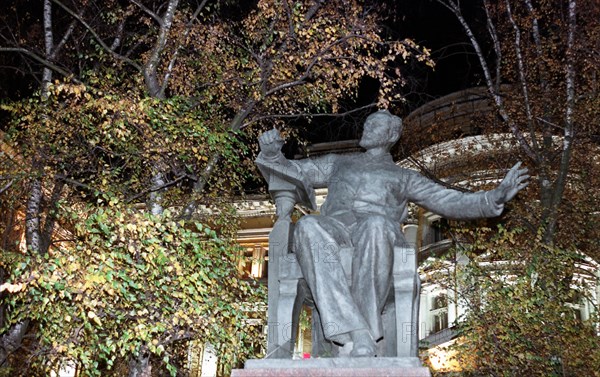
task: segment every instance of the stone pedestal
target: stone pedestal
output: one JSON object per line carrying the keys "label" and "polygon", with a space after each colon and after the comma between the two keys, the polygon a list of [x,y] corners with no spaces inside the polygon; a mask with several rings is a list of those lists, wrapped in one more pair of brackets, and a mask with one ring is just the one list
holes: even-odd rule
{"label": "stone pedestal", "polygon": [[428,367],[422,367],[419,359],[415,357],[394,358],[390,357],[378,357],[376,358],[326,358],[291,360],[287,359],[273,359],[251,360],[246,361],[244,369],[237,369],[232,371],[232,377],[266,377],[270,376],[301,377],[335,377],[339,376],[362,377],[431,377]]}

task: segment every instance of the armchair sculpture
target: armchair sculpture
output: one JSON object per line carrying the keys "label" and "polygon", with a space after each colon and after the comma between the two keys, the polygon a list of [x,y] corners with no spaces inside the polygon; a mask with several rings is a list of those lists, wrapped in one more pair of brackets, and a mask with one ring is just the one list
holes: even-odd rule
{"label": "armchair sculpture", "polygon": [[[468,219],[499,216],[505,204],[527,185],[527,169],[519,169],[520,163],[515,165],[496,189],[483,192],[465,193],[443,187],[411,170],[403,169],[394,164],[389,151],[399,138],[402,130],[402,120],[386,111],[378,111],[367,118],[360,144],[367,152],[349,155],[329,155],[301,160],[287,160],[280,152],[283,142],[276,129],[260,135],[261,152],[255,162],[269,183],[269,189],[276,203],[278,219],[270,236],[268,303],[269,338],[268,357],[280,358],[291,357],[301,306],[304,302],[313,307],[313,352],[314,356],[337,355],[337,345],[351,345],[350,357],[396,356],[417,359],[419,278],[416,272],[417,253],[406,241],[400,227],[407,215],[407,202],[413,202],[447,218]],[[293,225],[290,216],[295,203],[302,203],[312,209],[316,207],[313,187],[328,187],[328,196],[320,211],[321,215],[306,215]]]}
{"label": "armchair sculpture", "polygon": [[[267,358],[291,358],[293,354],[302,306],[306,305],[312,308],[312,357],[339,356],[338,346],[326,340],[324,334],[323,324],[292,248],[294,225],[290,216],[296,203],[300,203],[315,210],[314,195],[303,179],[297,180],[276,173],[277,169],[259,163],[259,167],[265,176],[269,177],[269,190],[276,204],[278,218],[269,236],[268,309],[268,335]],[[382,314],[386,333],[377,353],[381,356],[417,357],[418,347],[418,316],[420,281],[417,271],[417,256],[413,247],[394,247],[393,290]]]}

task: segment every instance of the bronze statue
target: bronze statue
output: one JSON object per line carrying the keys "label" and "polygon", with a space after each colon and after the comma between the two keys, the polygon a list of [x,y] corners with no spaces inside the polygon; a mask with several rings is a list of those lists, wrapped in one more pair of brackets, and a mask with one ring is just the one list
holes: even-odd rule
{"label": "bronze statue", "polygon": [[449,219],[470,219],[499,216],[505,204],[528,184],[527,169],[520,169],[520,162],[512,167],[498,187],[487,192],[466,193],[446,188],[424,177],[417,172],[399,167],[393,161],[389,149],[401,138],[402,120],[387,111],[378,111],[367,118],[360,144],[366,152],[347,155],[332,154],[300,160],[287,160],[280,151],[284,142],[276,129],[263,133],[259,139],[261,151],[257,160],[259,164],[275,166],[288,177],[294,177],[310,187],[328,187],[328,195],[319,215],[306,215],[297,222],[293,235],[293,246],[302,274],[308,285],[323,324],[335,324],[324,337],[341,345],[353,341],[351,357],[368,357],[376,355],[376,342],[383,337],[381,314],[391,288],[391,281],[394,246],[407,244],[400,227],[407,216],[407,202],[413,202]]}

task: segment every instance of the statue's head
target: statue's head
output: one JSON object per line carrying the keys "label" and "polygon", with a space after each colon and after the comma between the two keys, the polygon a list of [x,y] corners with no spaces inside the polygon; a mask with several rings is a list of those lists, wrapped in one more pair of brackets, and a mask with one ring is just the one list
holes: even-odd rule
{"label": "statue's head", "polygon": [[368,149],[385,146],[389,149],[399,140],[402,130],[402,119],[386,110],[381,110],[368,116],[365,122],[362,137],[359,144],[363,148]]}

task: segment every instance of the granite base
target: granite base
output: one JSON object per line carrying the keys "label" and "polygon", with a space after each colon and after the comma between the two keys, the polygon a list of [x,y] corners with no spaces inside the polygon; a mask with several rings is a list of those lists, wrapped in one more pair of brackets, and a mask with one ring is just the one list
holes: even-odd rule
{"label": "granite base", "polygon": [[260,377],[264,376],[293,377],[335,377],[339,376],[360,377],[430,377],[431,375],[428,368],[422,367],[419,358],[403,358],[380,357],[376,358],[325,358],[292,360],[288,359],[273,359],[247,360],[244,369],[237,369],[232,371],[232,377]]}

